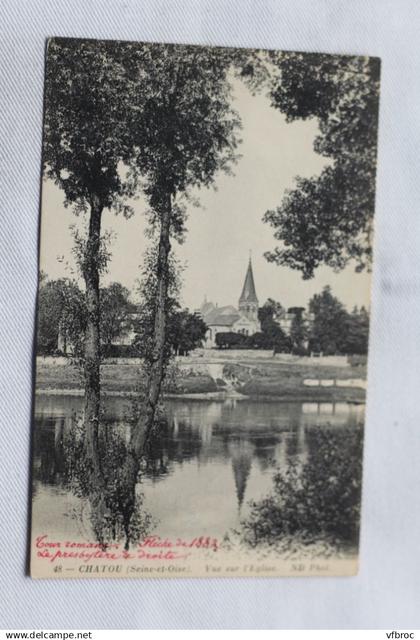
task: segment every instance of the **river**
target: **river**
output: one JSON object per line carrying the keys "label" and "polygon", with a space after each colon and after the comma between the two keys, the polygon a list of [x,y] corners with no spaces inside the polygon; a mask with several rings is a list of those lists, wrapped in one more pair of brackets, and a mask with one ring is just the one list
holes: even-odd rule
{"label": "river", "polygon": [[[308,452],[307,429],[322,429],[328,424],[337,429],[356,426],[364,421],[364,405],[348,403],[261,402],[245,399],[228,398],[224,400],[195,400],[178,398],[166,401],[167,427],[160,441],[154,443],[139,489],[144,494],[144,506],[151,515],[161,536],[182,537],[186,533],[209,534],[222,538],[230,530],[236,527],[247,512],[249,500],[257,500],[270,492],[274,470],[286,468],[290,460],[297,457],[304,459]],[[81,413],[83,402],[81,397],[62,395],[37,395],[36,402],[34,442],[34,483],[33,536],[47,532],[59,539],[92,539],[89,519],[85,514],[83,501],[61,486],[62,463],[59,443],[65,430],[73,428],[75,416]],[[120,397],[109,397],[104,400],[105,419],[108,423],[124,429],[130,412],[130,401]]]}

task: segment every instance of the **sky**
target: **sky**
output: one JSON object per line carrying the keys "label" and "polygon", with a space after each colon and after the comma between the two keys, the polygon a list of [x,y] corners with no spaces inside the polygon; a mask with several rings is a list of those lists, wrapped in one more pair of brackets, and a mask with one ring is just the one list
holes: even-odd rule
{"label": "sky", "polygon": [[[296,176],[317,176],[328,161],[314,152],[313,142],[318,130],[316,119],[287,123],[283,114],[272,108],[264,95],[253,96],[240,80],[233,80],[234,102],[242,120],[241,143],[238,151],[242,156],[233,168],[234,176],[216,174],[215,187],[197,192],[201,207],[188,206],[187,231],[183,245],[173,242],[174,251],[184,267],[182,279],[181,304],[191,309],[199,308],[205,297],[218,305],[237,305],[251,254],[257,294],[261,305],[269,296],[287,306],[306,306],[314,293],[320,292],[325,285],[330,285],[334,294],[350,309],[357,305],[369,306],[370,275],[366,273],[356,274],[353,263],[337,275],[328,267],[320,267],[312,280],[303,280],[300,272],[267,262],[263,254],[276,246],[272,228],[261,221],[264,213],[280,204],[286,189],[293,188]],[[74,242],[70,227],[86,228],[87,216],[75,216],[70,208],[64,208],[62,192],[51,180],[43,182],[40,267],[52,279],[60,277],[79,277],[72,252]],[[111,248],[112,258],[102,280],[102,285],[117,281],[133,290],[139,277],[144,251],[150,242],[146,236],[145,204],[141,199],[131,202],[136,213],[128,220],[107,210],[103,213],[103,230],[112,233]]]}

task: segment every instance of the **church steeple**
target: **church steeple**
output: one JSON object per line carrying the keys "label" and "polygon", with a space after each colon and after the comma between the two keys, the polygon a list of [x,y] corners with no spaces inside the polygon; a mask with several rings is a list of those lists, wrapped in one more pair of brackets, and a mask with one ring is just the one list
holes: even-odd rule
{"label": "church steeple", "polygon": [[250,257],[243,287],[241,295],[239,299],[239,309],[247,318],[254,320],[258,320],[258,299],[256,293],[254,278],[253,273],[251,257]]}
{"label": "church steeple", "polygon": [[249,302],[258,304],[258,299],[256,293],[254,280],[252,266],[252,262],[250,257],[249,260],[248,267],[242,291],[239,301],[239,307],[243,303],[249,303]]}

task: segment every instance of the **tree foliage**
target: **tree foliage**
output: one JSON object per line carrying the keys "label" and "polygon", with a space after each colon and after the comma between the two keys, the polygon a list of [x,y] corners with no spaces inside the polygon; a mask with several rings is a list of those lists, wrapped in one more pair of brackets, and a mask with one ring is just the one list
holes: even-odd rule
{"label": "tree foliage", "polygon": [[72,354],[79,357],[83,350],[84,335],[86,324],[86,312],[84,295],[74,281],[65,278],[56,280],[48,280],[45,275],[40,284],[38,302],[38,324],[37,351],[43,355],[54,355],[60,350],[65,354]]}
{"label": "tree foliage", "polygon": [[356,306],[350,314],[347,314],[347,326],[343,348],[344,352],[350,354],[363,355],[367,354],[368,349],[369,331],[369,324],[370,320],[369,315],[365,308],[363,307],[359,310]]}
{"label": "tree foliage", "polygon": [[246,340],[246,336],[235,332],[218,332],[215,337],[215,341],[216,345],[219,349],[225,349],[236,348],[245,346]]}
{"label": "tree foliage", "polygon": [[342,303],[333,295],[329,286],[326,286],[320,294],[315,294],[309,302],[309,310],[314,315],[310,339],[310,345],[312,350],[323,352],[326,355],[332,355],[342,350],[343,343],[345,339],[347,324],[347,313]]}
{"label": "tree foliage", "polygon": [[290,352],[292,347],[292,343],[289,337],[285,333],[278,323],[280,318],[285,314],[285,310],[281,303],[270,298],[268,298],[264,305],[258,309],[258,317],[261,324],[261,331],[264,337],[263,344],[265,348],[274,349],[276,353],[285,352]]}
{"label": "tree foliage", "polygon": [[107,287],[100,290],[100,300],[101,312],[100,317],[101,325],[101,338],[105,354],[113,342],[127,333],[130,329],[130,314],[133,310],[133,306],[130,302],[128,289],[117,282],[113,282]]}
{"label": "tree foliage", "polygon": [[368,345],[369,323],[369,315],[363,307],[360,311],[356,308],[349,314],[344,306],[332,293],[330,287],[326,286],[320,294],[315,294],[310,301],[309,309],[313,316],[313,320],[309,337],[309,345],[311,350],[323,352],[326,356],[338,353],[353,354],[366,354]]}
{"label": "tree foliage", "polygon": [[[196,314],[191,312],[187,309],[180,310],[175,297],[171,297],[167,318],[166,354],[165,365],[166,367],[169,363],[171,355],[187,355],[195,349],[201,347],[206,335],[207,326],[203,320]],[[149,303],[143,299],[139,306],[139,312],[134,322],[135,335],[133,345],[135,347],[137,354],[142,356],[146,362],[150,362],[153,330],[153,322],[154,316],[150,309]]]}
{"label": "tree foliage", "polygon": [[201,317],[195,313],[190,313],[188,309],[185,309],[174,312],[169,319],[168,326],[168,339],[175,355],[187,355],[196,348],[201,347],[206,335],[207,326]]}
{"label": "tree foliage", "polygon": [[[45,277],[40,286],[38,306],[38,352],[44,355],[53,355],[59,351],[66,355],[71,355],[81,358],[83,354],[87,317],[85,294],[75,281],[67,279],[49,280]],[[107,355],[110,345],[118,338],[122,337],[130,327],[130,316],[134,306],[130,303],[128,290],[119,283],[115,282],[106,287],[100,289],[101,329],[103,355]]]}
{"label": "tree foliage", "polygon": [[299,308],[294,314],[291,325],[290,330],[290,338],[293,346],[292,348],[293,352],[297,355],[306,355],[306,343],[308,336],[308,327],[303,317],[303,308]]}
{"label": "tree foliage", "polygon": [[291,462],[285,471],[279,469],[274,478],[274,485],[272,493],[262,500],[252,502],[250,514],[242,524],[243,539],[252,546],[263,544],[273,545],[288,539],[291,546],[297,538],[305,544],[327,542],[338,548],[357,545],[360,519],[363,432],[360,427],[337,429],[332,428],[308,431],[306,435],[309,453],[307,461],[299,465],[297,460]]}
{"label": "tree foliage", "polygon": [[[207,187],[211,185],[217,171],[229,171],[236,158],[235,150],[238,142],[237,131],[240,126],[239,116],[232,106],[231,89],[228,74],[234,60],[234,50],[177,45],[125,43],[124,63],[134,79],[145,76],[149,80],[142,96],[142,108],[134,118],[131,126],[137,148],[136,161],[142,175],[142,188],[149,200],[152,221],[156,221],[162,208],[166,206],[166,196],[186,195],[192,187]],[[174,208],[171,217],[171,231],[176,234],[182,229],[182,208]]]}
{"label": "tree foliage", "polygon": [[56,183],[64,192],[66,206],[74,205],[76,212],[86,211],[95,198],[103,208],[112,208],[130,213],[124,206],[124,199],[135,194],[136,185],[133,172],[128,174],[121,171],[120,162],[128,162],[132,151],[132,136],[129,127],[136,104],[134,97],[138,95],[138,84],[131,82],[122,63],[122,44],[115,42],[56,38],[49,41],[45,91],[45,109],[43,160],[45,175]]}
{"label": "tree foliage", "polygon": [[267,328],[267,330],[271,327],[273,322],[284,314],[285,310],[281,303],[271,298],[268,298],[264,305],[258,309],[258,318],[261,324],[261,327],[263,331]]}
{"label": "tree foliage", "polygon": [[272,52],[269,57],[277,70],[270,91],[273,107],[283,112],[289,122],[299,119],[317,118],[319,131],[314,144],[315,151],[330,161],[319,176],[309,178],[297,177],[295,188],[287,192],[280,206],[274,210],[267,211],[263,219],[274,228],[274,237],[282,244],[265,254],[268,260],[301,271],[305,279],[313,277],[315,269],[322,264],[341,270],[350,260],[355,261],[357,271],[370,265],[374,207],[379,89],[379,58],[333,56],[324,54],[280,53]]}

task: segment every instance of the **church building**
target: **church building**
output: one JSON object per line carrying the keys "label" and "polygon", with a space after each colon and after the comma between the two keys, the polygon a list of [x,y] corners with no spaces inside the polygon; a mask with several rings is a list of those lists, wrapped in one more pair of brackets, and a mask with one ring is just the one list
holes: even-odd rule
{"label": "church building", "polygon": [[251,335],[261,330],[260,323],[258,319],[258,300],[256,292],[251,260],[250,258],[242,291],[238,304],[238,308],[231,306],[218,307],[211,302],[205,300],[199,311],[201,316],[208,327],[204,348],[211,348],[216,346],[216,334],[222,332],[228,332],[239,333],[245,335]]}

